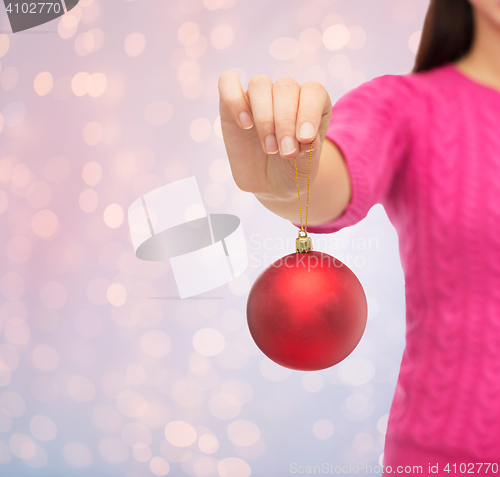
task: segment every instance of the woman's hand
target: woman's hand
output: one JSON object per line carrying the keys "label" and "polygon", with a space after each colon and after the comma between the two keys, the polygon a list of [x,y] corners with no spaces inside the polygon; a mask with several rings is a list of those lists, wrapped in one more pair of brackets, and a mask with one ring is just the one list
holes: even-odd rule
{"label": "woman's hand", "polygon": [[248,90],[244,91],[236,73],[229,70],[220,75],[218,84],[220,96],[220,114],[223,137],[235,183],[241,190],[251,192],[260,198],[289,199],[297,196],[297,189],[294,159],[296,156],[300,190],[305,192],[307,184],[311,143],[314,139],[311,169],[311,183],[316,176],[323,142],[330,122],[332,107],[330,98],[325,88],[318,82],[310,81],[302,85],[290,78],[280,78],[274,84],[268,76],[261,74],[253,76],[248,83]]}

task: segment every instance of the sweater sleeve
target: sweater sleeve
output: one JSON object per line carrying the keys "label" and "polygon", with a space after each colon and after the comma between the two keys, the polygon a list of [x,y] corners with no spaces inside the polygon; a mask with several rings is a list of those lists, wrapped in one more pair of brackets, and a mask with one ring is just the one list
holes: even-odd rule
{"label": "sweater sleeve", "polygon": [[[327,138],[336,144],[344,156],[351,181],[352,189],[351,200],[341,216],[330,222],[319,225],[308,225],[307,230],[313,233],[331,233],[355,224],[364,219],[372,206],[378,203],[384,204],[387,199],[396,174],[407,152],[410,141],[409,126],[406,113],[409,107],[410,94],[404,75],[384,75],[373,79],[349,91],[334,104],[330,124],[326,134]],[[300,225],[292,222],[297,227],[301,229]]]}

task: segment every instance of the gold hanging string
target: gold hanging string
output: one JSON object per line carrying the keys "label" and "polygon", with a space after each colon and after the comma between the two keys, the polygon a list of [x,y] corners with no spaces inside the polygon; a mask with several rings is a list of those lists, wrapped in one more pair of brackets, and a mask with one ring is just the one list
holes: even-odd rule
{"label": "gold hanging string", "polygon": [[296,156],[294,159],[295,163],[295,168],[297,188],[299,204],[300,221],[301,225],[301,230],[307,233],[307,222],[308,214],[309,194],[309,190],[311,170],[312,152],[314,140],[311,142],[311,146],[309,160],[309,171],[308,175],[307,194],[306,217],[305,224],[305,228],[303,227],[302,222],[302,216],[299,185],[298,176]]}

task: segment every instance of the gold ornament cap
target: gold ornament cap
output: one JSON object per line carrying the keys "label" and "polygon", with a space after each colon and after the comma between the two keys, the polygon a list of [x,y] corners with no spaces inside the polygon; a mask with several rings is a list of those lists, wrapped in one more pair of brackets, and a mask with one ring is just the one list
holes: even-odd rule
{"label": "gold ornament cap", "polygon": [[298,234],[298,238],[296,240],[296,251],[300,253],[305,253],[309,252],[313,250],[311,237],[308,236],[306,231],[304,230],[299,230]]}

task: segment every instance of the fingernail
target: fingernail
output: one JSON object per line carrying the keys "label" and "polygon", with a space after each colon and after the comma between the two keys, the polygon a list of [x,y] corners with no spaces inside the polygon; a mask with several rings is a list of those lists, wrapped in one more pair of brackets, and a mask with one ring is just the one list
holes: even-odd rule
{"label": "fingernail", "polygon": [[287,136],[282,139],[281,144],[281,151],[283,155],[289,155],[294,153],[296,149],[295,140],[291,137]]}
{"label": "fingernail", "polygon": [[241,124],[244,129],[249,129],[253,127],[253,122],[250,116],[246,111],[239,113],[238,117]]}
{"label": "fingernail", "polygon": [[299,136],[304,139],[308,139],[313,137],[314,133],[314,127],[311,123],[307,122],[306,122],[301,125],[301,126],[299,130]]}
{"label": "fingernail", "polygon": [[277,154],[279,151],[276,136],[272,134],[268,135],[265,139],[265,144],[266,150],[268,154]]}

